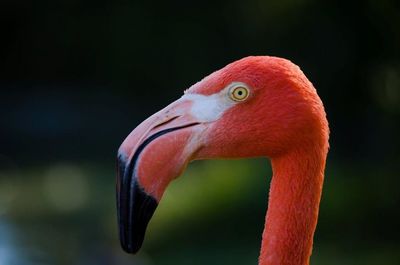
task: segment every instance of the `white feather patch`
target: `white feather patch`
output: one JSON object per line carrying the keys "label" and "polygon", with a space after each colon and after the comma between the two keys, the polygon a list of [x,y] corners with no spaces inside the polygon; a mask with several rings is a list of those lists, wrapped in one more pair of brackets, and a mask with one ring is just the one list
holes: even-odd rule
{"label": "white feather patch", "polygon": [[217,93],[210,95],[206,95],[187,93],[182,96],[180,100],[189,100],[193,102],[191,109],[191,115],[196,118],[200,122],[210,122],[214,121],[218,119],[222,116],[224,112],[238,103],[232,100],[228,94],[231,87],[239,85],[246,85],[238,82],[234,82],[226,87],[222,90]]}

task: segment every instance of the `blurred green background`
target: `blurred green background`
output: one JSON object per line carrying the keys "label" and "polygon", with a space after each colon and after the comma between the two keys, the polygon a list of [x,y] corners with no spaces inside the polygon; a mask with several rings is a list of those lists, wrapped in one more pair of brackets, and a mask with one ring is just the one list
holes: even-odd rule
{"label": "blurred green background", "polygon": [[266,159],[231,161],[202,161],[193,163],[183,175],[170,186],[149,227],[143,248],[137,256],[126,255],[118,245],[114,188],[116,151],[125,136],[146,117],[179,97],[186,88],[206,75],[232,61],[248,55],[273,55],[287,58],[298,64],[313,83],[325,104],[331,129],[331,147],[328,159],[324,191],[311,264],[327,265],[334,264],[399,265],[400,261],[399,223],[400,186],[400,2],[392,0],[373,1],[261,0],[237,1],[101,1],[45,1],[3,0],[0,5],[0,125],[0,265],[69,264],[123,265],[236,264],[256,264],[264,221],[271,170]]}

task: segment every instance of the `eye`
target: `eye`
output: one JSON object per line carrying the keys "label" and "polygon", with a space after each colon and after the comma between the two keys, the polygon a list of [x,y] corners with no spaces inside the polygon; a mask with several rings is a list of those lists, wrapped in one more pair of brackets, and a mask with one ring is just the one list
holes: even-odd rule
{"label": "eye", "polygon": [[243,101],[248,98],[249,94],[249,90],[248,88],[243,86],[244,85],[241,85],[233,87],[230,90],[230,98],[235,101]]}

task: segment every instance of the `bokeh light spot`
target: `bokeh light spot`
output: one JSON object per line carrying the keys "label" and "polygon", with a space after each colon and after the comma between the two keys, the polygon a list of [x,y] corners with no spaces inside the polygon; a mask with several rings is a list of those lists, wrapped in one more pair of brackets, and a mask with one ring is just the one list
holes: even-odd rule
{"label": "bokeh light spot", "polygon": [[84,207],[88,200],[89,196],[89,192],[87,178],[80,168],[72,165],[62,164],[50,168],[46,174],[44,184],[45,193],[50,204],[56,209],[63,212],[66,212],[78,210]]}

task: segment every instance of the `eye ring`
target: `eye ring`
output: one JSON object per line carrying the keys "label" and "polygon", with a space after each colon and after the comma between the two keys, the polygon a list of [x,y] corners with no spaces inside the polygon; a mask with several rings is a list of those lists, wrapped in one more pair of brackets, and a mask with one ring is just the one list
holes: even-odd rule
{"label": "eye ring", "polygon": [[248,88],[243,85],[239,85],[232,87],[229,91],[229,95],[232,100],[235,101],[242,101],[246,100],[249,96],[250,92]]}

